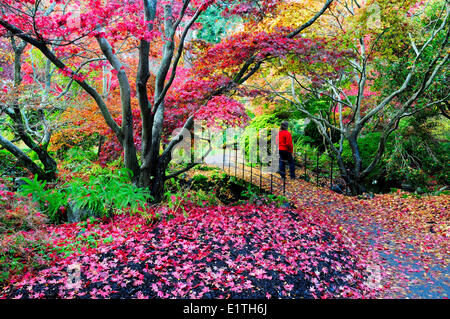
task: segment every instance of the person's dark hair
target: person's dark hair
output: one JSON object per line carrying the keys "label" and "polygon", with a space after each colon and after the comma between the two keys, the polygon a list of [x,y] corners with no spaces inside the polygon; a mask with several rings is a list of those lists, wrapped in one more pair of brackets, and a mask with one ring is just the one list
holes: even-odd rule
{"label": "person's dark hair", "polygon": [[287,121],[285,121],[281,123],[280,129],[283,130],[287,130],[289,126],[289,122]]}

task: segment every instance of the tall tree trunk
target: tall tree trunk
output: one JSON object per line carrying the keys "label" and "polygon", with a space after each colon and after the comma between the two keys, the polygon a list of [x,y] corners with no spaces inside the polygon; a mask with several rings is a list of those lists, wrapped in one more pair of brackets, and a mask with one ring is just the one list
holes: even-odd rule
{"label": "tall tree trunk", "polygon": [[170,161],[170,156],[162,155],[159,159],[156,165],[153,165],[152,174],[151,195],[156,203],[162,201],[164,193],[164,187],[166,179],[166,170]]}

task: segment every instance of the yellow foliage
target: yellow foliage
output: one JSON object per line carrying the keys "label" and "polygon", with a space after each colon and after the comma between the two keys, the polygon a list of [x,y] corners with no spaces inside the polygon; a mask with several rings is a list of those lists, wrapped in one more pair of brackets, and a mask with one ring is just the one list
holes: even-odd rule
{"label": "yellow foliage", "polygon": [[[278,6],[276,10],[268,17],[258,25],[258,31],[272,32],[278,28],[287,28],[285,27],[297,28],[309,20],[324,6],[324,0],[292,0],[284,2]],[[332,22],[333,18],[327,14],[324,14],[310,27],[305,30],[304,34],[309,37],[322,36],[330,32],[330,25]]]}

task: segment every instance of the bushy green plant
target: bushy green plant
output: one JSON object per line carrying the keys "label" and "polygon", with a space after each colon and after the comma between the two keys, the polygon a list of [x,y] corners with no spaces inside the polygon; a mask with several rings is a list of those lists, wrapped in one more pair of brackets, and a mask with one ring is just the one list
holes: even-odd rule
{"label": "bushy green plant", "polygon": [[392,181],[401,180],[411,184],[416,187],[431,188],[437,184],[446,185],[450,184],[448,172],[448,164],[450,161],[450,142],[447,140],[436,140],[431,137],[404,134],[395,138],[392,151],[387,153],[384,159],[387,179]]}
{"label": "bushy green plant", "polygon": [[113,175],[92,176],[87,183],[79,179],[73,181],[67,185],[67,193],[70,194],[70,198],[76,209],[86,208],[95,213],[96,215],[109,217],[112,213],[117,214],[123,214],[126,210],[131,213],[135,213],[144,208],[146,202],[151,198],[148,190],[138,187],[130,182],[130,174],[128,170],[124,169],[120,169]]}
{"label": "bushy green plant", "polygon": [[277,207],[281,207],[283,205],[288,202],[288,199],[284,196],[273,194],[266,194],[259,192],[261,191],[256,191],[250,187],[242,193],[242,196],[248,199],[236,202],[236,206],[237,205],[245,203],[250,203],[256,205],[273,205]]}
{"label": "bushy green plant", "polygon": [[204,175],[200,174],[197,174],[193,176],[192,181],[198,185],[203,185],[208,182],[208,177]]}
{"label": "bushy green plant", "polygon": [[125,169],[120,169],[113,173],[109,172],[101,175],[92,175],[87,182],[81,179],[76,178],[58,188],[50,189],[46,187],[46,182],[41,182],[34,178],[33,180],[25,179],[27,184],[22,186],[20,192],[24,195],[31,194],[33,200],[40,204],[41,211],[45,212],[53,223],[59,223],[63,221],[63,216],[61,212],[66,210],[70,202],[75,209],[87,209],[97,216],[105,217],[109,217],[113,214],[123,214],[124,212],[135,213],[143,210],[146,204],[151,198],[148,190],[140,188],[130,182],[130,172]]}
{"label": "bushy green plant", "polygon": [[202,190],[197,190],[199,191],[194,192],[191,197],[191,200],[195,205],[203,207],[208,206],[213,206],[219,204],[219,201],[215,195],[215,194]]}
{"label": "bushy green plant", "polygon": [[85,149],[78,147],[74,147],[69,149],[65,155],[65,165],[69,168],[74,172],[82,171],[86,166],[91,166],[93,161],[96,159],[97,155],[94,151]]}
{"label": "bushy green plant", "polygon": [[304,158],[305,154],[306,154],[308,165],[311,166],[313,162],[315,163],[318,150],[318,149],[312,146],[307,143],[303,144],[298,144],[294,145],[294,152],[297,159],[299,161],[302,163],[304,162]]}
{"label": "bushy green plant", "polygon": [[186,204],[202,207],[211,206],[215,206],[220,204],[220,200],[219,200],[214,193],[210,193],[206,191],[200,189],[200,190],[193,191],[188,188],[183,190],[176,193],[166,192],[164,195],[165,201],[165,205],[171,210],[176,211],[180,208],[187,218],[188,214],[186,208]]}
{"label": "bushy green plant", "polygon": [[[282,121],[276,114],[265,114],[254,118],[251,122],[246,128],[240,138],[240,149],[245,150],[245,154],[250,154],[251,141],[257,141],[258,141],[258,135],[261,130],[266,129],[267,131],[267,144],[269,148],[271,144],[271,128],[279,128]],[[258,148],[258,142],[256,142],[255,148]],[[259,160],[259,155],[257,159]]]}
{"label": "bushy green plant", "polygon": [[50,220],[54,223],[58,223],[62,222],[63,217],[61,213],[61,208],[66,206],[67,202],[67,194],[59,191],[58,189],[46,188],[46,181],[38,181],[37,176],[35,176],[34,179],[30,179],[26,178],[23,179],[26,184],[22,185],[19,190],[19,191],[23,196],[27,196],[31,194],[33,201],[39,204],[40,210],[47,215]]}
{"label": "bushy green plant", "polygon": [[[417,119],[411,119],[402,122],[398,131],[388,139],[385,151],[381,161],[377,168],[368,176],[365,182],[367,187],[371,189],[373,180],[383,181],[386,188],[388,184],[400,187],[405,184],[409,184],[413,188],[421,187],[425,189],[432,188],[437,184],[446,185],[450,184],[448,173],[448,164],[450,161],[450,143],[447,138],[442,136],[438,139],[433,136],[431,129],[426,127],[426,122],[421,124]],[[363,135],[358,141],[360,148],[360,154],[364,167],[370,163],[375,155],[377,150],[381,132],[374,132]],[[352,167],[353,163],[352,153],[349,144],[345,140],[342,156],[344,163],[347,167]],[[326,159],[321,160],[321,166],[325,164]],[[433,128],[435,123],[430,124]],[[382,191],[382,189],[377,189],[377,191]]]}
{"label": "bushy green plant", "polygon": [[196,170],[203,171],[219,171],[219,168],[215,167],[213,167],[205,165],[198,165],[196,168]]}

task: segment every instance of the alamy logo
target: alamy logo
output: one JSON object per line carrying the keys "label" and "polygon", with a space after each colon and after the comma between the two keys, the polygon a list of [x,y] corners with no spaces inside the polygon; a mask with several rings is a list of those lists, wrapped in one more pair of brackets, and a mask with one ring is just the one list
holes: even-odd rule
{"label": "alamy logo", "polygon": [[67,269],[67,273],[68,275],[67,279],[66,286],[69,289],[77,289],[81,287],[81,267],[78,263],[74,263],[76,264],[69,265]]}

